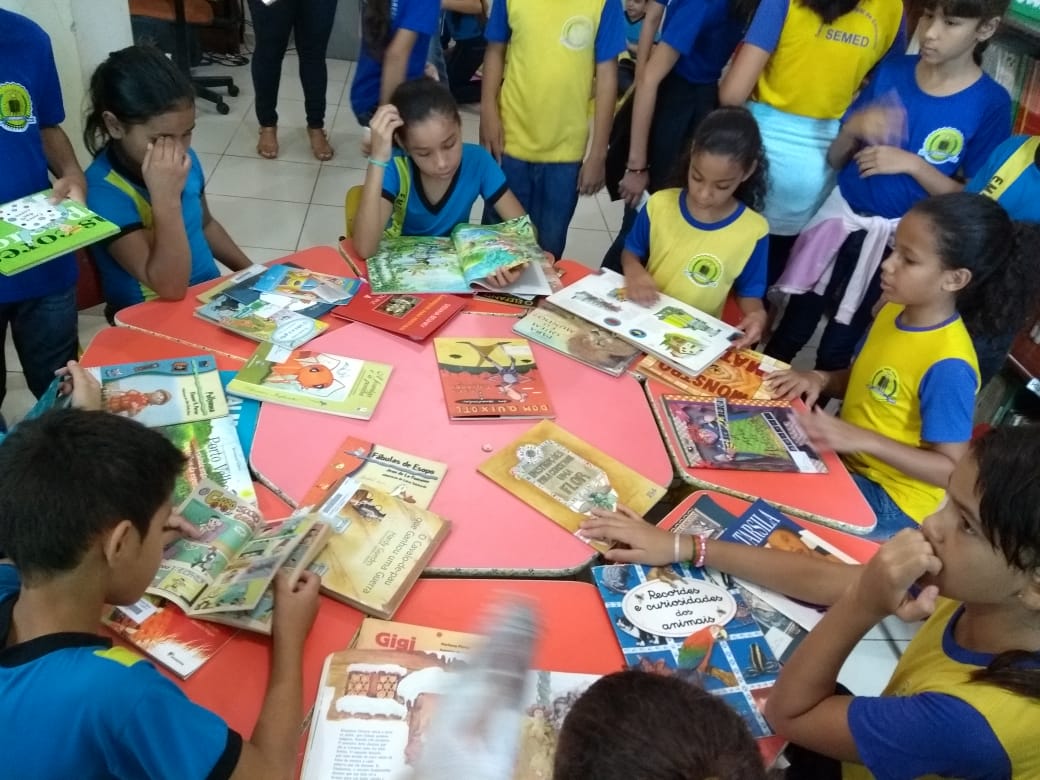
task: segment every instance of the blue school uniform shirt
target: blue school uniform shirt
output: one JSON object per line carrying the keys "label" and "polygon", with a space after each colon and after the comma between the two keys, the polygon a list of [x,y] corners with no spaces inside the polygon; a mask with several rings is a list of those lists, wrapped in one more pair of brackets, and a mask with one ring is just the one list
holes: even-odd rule
{"label": "blue school uniform shirt", "polygon": [[465,41],[482,38],[484,33],[484,25],[479,15],[456,12],[446,12],[445,17],[445,28],[453,41]]}
{"label": "blue school uniform shirt", "polygon": [[[428,201],[422,188],[419,173],[411,159],[407,158],[411,179],[402,235],[421,236],[448,236],[457,224],[469,222],[472,208],[478,197],[483,198],[486,204],[493,206],[508,189],[504,173],[490,154],[481,146],[465,142],[462,147],[461,163],[446,193],[439,203],[433,204]],[[383,184],[383,197],[393,202],[402,188],[396,164],[385,168]]]}
{"label": "blue school uniform shirt", "polygon": [[[41,129],[60,125],[65,117],[59,81],[49,37],[38,25],[22,15],[0,9],[0,158],[3,170],[0,176],[0,204],[49,188],[48,165],[44,154]],[[77,282],[77,270],[74,255],[69,254],[11,276],[0,275],[0,304],[28,300],[65,291]]]}
{"label": "blue school uniform shirt", "polygon": [[[1027,167],[1007,188],[998,200],[1014,221],[1040,222],[1040,170],[1034,162]],[[996,147],[987,160],[966,185],[965,191],[975,193],[982,193],[992,177],[997,171],[1030,137],[1025,135],[1017,135],[1008,139]]]}
{"label": "blue school uniform shirt", "polygon": [[[880,64],[873,78],[849,108],[846,119],[858,110],[873,103],[898,100],[906,111],[907,133],[901,147],[918,155],[948,177],[963,172],[968,178],[975,175],[993,151],[1010,133],[1010,99],[1006,90],[986,74],[964,90],[949,96],[938,97],[927,94],[917,84],[914,71],[920,57],[914,55],[891,59]],[[861,177],[854,159],[849,161],[838,174],[838,183],[842,195],[856,212],[892,219],[899,218],[917,202],[927,196],[927,191],[908,174],[896,174]]]}
{"label": "blue school uniform shirt", "polygon": [[[417,34],[416,41],[411,51],[406,67],[405,80],[415,79],[423,75],[431,38],[438,32],[440,21],[440,3],[433,0],[390,0],[390,21],[388,43],[400,29],[409,30]],[[356,116],[374,112],[379,103],[382,72],[382,63],[374,58],[363,38],[350,93],[351,106]]]}
{"label": "blue school uniform shirt", "polygon": [[[106,301],[115,311],[159,296],[125,270],[112,256],[108,249],[110,243],[136,230],[152,227],[150,197],[143,181],[121,164],[108,146],[95,158],[86,171],[88,186],[88,206],[121,228],[118,234],[104,242],[94,245],[93,252],[100,275]],[[204,235],[203,208],[204,174],[201,164],[193,150],[188,149],[191,165],[181,197],[182,214],[191,255],[190,285],[216,278],[220,275],[211,249]]]}
{"label": "blue school uniform shirt", "polygon": [[672,0],[667,9],[662,26],[660,40],[678,52],[680,56],[672,70],[691,84],[712,84],[718,81],[725,66],[743,35],[745,24],[731,12],[729,0]]}
{"label": "blue school uniform shirt", "polygon": [[190,701],[181,690],[141,657],[94,633],[55,633],[3,647],[11,629],[12,611],[21,589],[19,574],[12,565],[1,565],[0,574],[0,752],[5,778],[144,778],[179,780],[183,778],[228,778],[241,754],[242,738],[214,714]]}

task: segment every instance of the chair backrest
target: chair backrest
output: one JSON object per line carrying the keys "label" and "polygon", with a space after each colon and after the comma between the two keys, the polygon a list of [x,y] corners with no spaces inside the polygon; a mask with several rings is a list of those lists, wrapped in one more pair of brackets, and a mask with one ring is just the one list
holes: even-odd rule
{"label": "chair backrest", "polygon": [[75,255],[78,268],[77,293],[77,310],[81,311],[98,305],[105,302],[100,276],[97,266],[87,249],[83,248],[76,251]]}
{"label": "chair backrest", "polygon": [[363,185],[356,185],[347,190],[344,205],[345,219],[345,236],[348,238],[352,237],[354,221],[360,204],[363,189]]}

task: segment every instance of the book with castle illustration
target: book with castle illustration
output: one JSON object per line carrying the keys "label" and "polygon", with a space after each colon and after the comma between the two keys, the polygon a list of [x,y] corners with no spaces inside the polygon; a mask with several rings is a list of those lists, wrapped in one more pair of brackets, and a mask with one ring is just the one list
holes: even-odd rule
{"label": "book with castle illustration", "polygon": [[434,342],[439,374],[450,419],[511,418],[553,418],[555,414],[547,389],[528,342],[524,339],[437,337]]}
{"label": "book with castle illustration", "polygon": [[322,576],[322,592],[372,615],[390,618],[451,528],[449,521],[426,509],[406,502],[372,486],[350,478],[341,481],[320,506],[307,507],[322,517],[332,530],[325,548],[310,568]]}
{"label": "book with castle illustration", "polygon": [[767,376],[772,372],[791,368],[788,364],[771,357],[750,349],[735,349],[726,352],[700,374],[692,377],[682,373],[663,361],[649,355],[643,357],[633,368],[634,372],[658,381],[683,394],[720,397],[730,400],[771,400],[773,396],[764,383]]}
{"label": "book with castle illustration", "polygon": [[688,467],[815,474],[827,472],[827,467],[809,441],[790,403],[783,401],[761,400],[737,400],[687,395],[662,395],[656,402],[679,444],[681,458]]}
{"label": "book with castle illustration", "polygon": [[[572,704],[599,676],[529,669],[533,632],[525,640],[493,626],[488,637],[397,623],[365,620],[353,649],[330,654],[323,669],[301,776],[306,780],[331,777],[375,779],[407,777],[479,777],[488,780],[540,780],[551,776],[560,727]],[[484,727],[473,729],[477,721]]]}
{"label": "book with castle illustration", "polygon": [[360,419],[370,419],[387,385],[392,369],[390,365],[306,349],[284,350],[269,344],[261,344],[234,378],[228,384],[228,393],[248,398]]}
{"label": "book with castle illustration", "polygon": [[743,718],[756,738],[767,765],[773,764],[786,742],[772,732],[761,711],[781,668],[739,591],[715,584],[704,571],[683,563],[660,567],[620,564],[592,567],[593,575],[628,668],[676,676],[719,696]]}
{"label": "book with castle illustration", "polygon": [[208,355],[196,356],[87,368],[101,382],[104,407],[110,413],[132,418],[148,427],[157,427],[227,416],[228,407],[215,358]]}
{"label": "book with castle illustration", "polygon": [[56,204],[50,202],[52,190],[48,189],[0,205],[0,274],[13,275],[116,234],[120,228],[76,201],[66,199]]}
{"label": "book with castle illustration", "polygon": [[640,354],[640,350],[616,336],[606,329],[551,304],[544,302],[516,323],[513,329],[516,333],[587,365],[614,376],[622,374],[636,356]]}
{"label": "book with castle illustration", "polygon": [[[424,293],[470,293],[482,289],[525,296],[547,295],[553,292],[542,265],[544,252],[538,245],[529,217],[525,216],[495,225],[464,224],[456,226],[450,237],[402,236],[383,240],[377,253],[367,261],[368,280],[374,294]],[[500,269],[521,268],[520,278],[505,287],[494,287],[485,280]]]}
{"label": "book with castle illustration", "polygon": [[579,531],[592,508],[614,509],[620,503],[643,515],[665,494],[665,488],[652,482],[637,472],[550,421],[542,421],[477,467],[480,472],[571,533],[601,552],[609,548],[606,543],[590,540]]}
{"label": "book with castle illustration", "polygon": [[623,275],[604,268],[599,274],[589,275],[547,298],[549,303],[598,325],[689,376],[698,375],[725,353],[741,334],[737,329],[674,298],[661,294],[653,305],[645,307],[627,299]]}

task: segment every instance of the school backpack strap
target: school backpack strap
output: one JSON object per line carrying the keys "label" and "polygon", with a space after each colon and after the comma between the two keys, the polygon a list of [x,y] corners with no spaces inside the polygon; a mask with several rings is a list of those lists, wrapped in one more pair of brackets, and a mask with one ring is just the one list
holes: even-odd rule
{"label": "school backpack strap", "polygon": [[1022,173],[1028,169],[1034,162],[1040,143],[1040,136],[1029,136],[1014,153],[1003,162],[982,190],[982,194],[999,201],[1000,198]]}
{"label": "school backpack strap", "polygon": [[384,231],[384,238],[396,238],[402,234],[404,220],[411,187],[411,173],[407,157],[398,155],[393,158],[393,162],[396,167],[400,184],[399,191],[393,203],[391,216],[388,224]]}

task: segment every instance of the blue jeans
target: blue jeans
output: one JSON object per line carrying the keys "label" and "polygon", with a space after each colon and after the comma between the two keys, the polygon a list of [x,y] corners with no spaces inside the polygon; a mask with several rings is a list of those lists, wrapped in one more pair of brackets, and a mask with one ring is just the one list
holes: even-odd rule
{"label": "blue jeans", "polygon": [[898,506],[881,486],[864,476],[856,473],[851,473],[852,478],[877,517],[877,523],[874,529],[863,537],[883,543],[905,528],[917,529],[921,526],[904,512]]}
{"label": "blue jeans", "polygon": [[562,257],[566,243],[569,224],[576,208],[578,197],[578,184],[581,162],[567,163],[534,163],[522,161],[502,154],[501,165],[510,189],[530,216],[537,231],[539,245],[558,260]]}
{"label": "blue jeans", "polygon": [[2,347],[9,324],[16,350],[30,391],[39,399],[54,379],[54,371],[77,356],[77,328],[76,289],[74,285],[66,291],[34,299],[0,304],[0,404],[6,395],[6,362]]}

